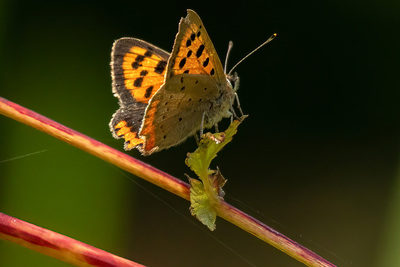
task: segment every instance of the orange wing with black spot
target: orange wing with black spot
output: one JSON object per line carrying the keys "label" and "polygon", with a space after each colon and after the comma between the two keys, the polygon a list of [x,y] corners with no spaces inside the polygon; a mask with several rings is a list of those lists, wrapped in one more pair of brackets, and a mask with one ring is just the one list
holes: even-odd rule
{"label": "orange wing with black spot", "polygon": [[172,56],[168,64],[167,75],[167,80],[173,76],[180,74],[203,74],[208,75],[214,79],[217,84],[226,84],[226,77],[221,62],[208,34],[199,16],[192,10],[188,10],[188,14],[187,17],[181,19],[179,26],[179,31],[176,37],[175,43],[171,54]]}
{"label": "orange wing with black spot", "polygon": [[114,43],[112,51],[112,58],[111,65],[113,94],[119,98],[120,109],[114,115],[109,125],[112,133],[115,138],[125,138],[125,150],[141,146],[144,141],[138,134],[142,123],[145,110],[148,103],[151,98],[160,88],[164,83],[164,78],[166,71],[169,53],[144,41],[133,38],[121,38]]}

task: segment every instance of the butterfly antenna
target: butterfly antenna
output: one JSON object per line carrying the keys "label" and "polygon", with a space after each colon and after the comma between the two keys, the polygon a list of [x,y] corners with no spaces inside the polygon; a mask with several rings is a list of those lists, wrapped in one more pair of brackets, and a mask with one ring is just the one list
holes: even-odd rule
{"label": "butterfly antenna", "polygon": [[[228,75],[230,75],[233,70],[241,63],[247,58],[262,47],[273,40],[277,35],[275,32],[274,34],[269,37],[268,40],[267,40],[252,51],[244,57],[237,63],[232,68],[229,72]],[[225,70],[226,68],[227,58],[225,64]],[[231,49],[228,49],[228,54],[230,50]]]}
{"label": "butterfly antenna", "polygon": [[227,69],[227,64],[229,55],[231,50],[233,46],[233,42],[231,41],[229,41],[228,48],[225,61],[224,68],[224,73],[226,73]]}

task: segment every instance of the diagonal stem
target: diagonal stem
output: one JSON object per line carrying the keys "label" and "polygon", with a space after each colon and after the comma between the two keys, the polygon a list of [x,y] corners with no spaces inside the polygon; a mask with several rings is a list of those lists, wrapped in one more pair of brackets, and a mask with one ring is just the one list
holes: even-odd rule
{"label": "diagonal stem", "polygon": [[[26,108],[0,97],[0,113],[13,119],[21,122],[55,137],[106,161],[133,174],[167,190],[189,201],[189,185],[180,180],[149,165],[78,132],[60,124]],[[252,217],[223,201],[218,206],[218,215],[223,218],[278,249],[308,266],[319,266],[324,267],[331,266],[335,266],[318,255],[285,236]]]}

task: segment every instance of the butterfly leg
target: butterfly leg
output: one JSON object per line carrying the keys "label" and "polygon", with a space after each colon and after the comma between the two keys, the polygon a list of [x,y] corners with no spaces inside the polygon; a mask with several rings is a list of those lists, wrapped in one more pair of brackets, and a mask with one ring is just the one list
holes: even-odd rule
{"label": "butterfly leg", "polygon": [[242,110],[241,107],[238,95],[239,94],[235,93],[235,96],[237,104],[237,109],[239,110],[241,118],[243,115],[244,115]]}
{"label": "butterfly leg", "polygon": [[200,127],[200,139],[201,139],[203,134],[204,128],[204,123],[205,115],[206,115],[204,111],[203,113]]}
{"label": "butterfly leg", "polygon": [[239,118],[236,113],[233,107],[233,104],[230,108],[230,111],[232,115],[231,116],[231,123],[233,119],[233,117],[238,118]]}
{"label": "butterfly leg", "polygon": [[196,135],[198,134],[194,134],[194,136],[197,146],[201,145],[200,144],[200,141],[199,136]]}
{"label": "butterfly leg", "polygon": [[219,133],[219,130],[218,125],[219,124],[215,123],[214,128],[215,128],[215,132],[218,133]]}

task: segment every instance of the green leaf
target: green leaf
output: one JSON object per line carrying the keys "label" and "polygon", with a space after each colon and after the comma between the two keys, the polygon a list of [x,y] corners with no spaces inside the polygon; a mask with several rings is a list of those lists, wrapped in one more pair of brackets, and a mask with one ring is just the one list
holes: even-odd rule
{"label": "green leaf", "polygon": [[190,209],[191,214],[194,216],[211,230],[212,232],[216,227],[215,223],[217,214],[215,210],[212,206],[206,193],[202,182],[196,179],[188,178],[191,186],[190,193],[190,200],[191,204]]}
{"label": "green leaf", "polygon": [[244,116],[238,120],[233,121],[225,132],[217,133],[213,134],[209,133],[204,134],[195,152],[189,153],[185,162],[190,169],[198,176],[200,180],[189,178],[189,181],[191,185],[190,196],[191,205],[190,209],[192,215],[196,217],[211,230],[215,230],[215,222],[217,214],[215,207],[222,199],[223,201],[224,192],[222,188],[226,182],[219,170],[210,170],[209,167],[212,160],[216,157],[218,152],[227,144],[232,140],[233,136],[237,132],[237,128],[246,116]]}
{"label": "green leaf", "polygon": [[[215,230],[216,226],[215,221],[216,221],[217,213],[213,205],[213,201],[210,201],[210,195],[206,191],[202,182],[196,179],[188,177],[191,186],[190,193],[190,199],[191,205],[190,210],[192,215],[194,216],[205,225],[212,231]],[[217,195],[221,200],[225,194],[222,188],[226,182],[219,170],[214,173],[209,175],[212,187],[213,195]]]}

